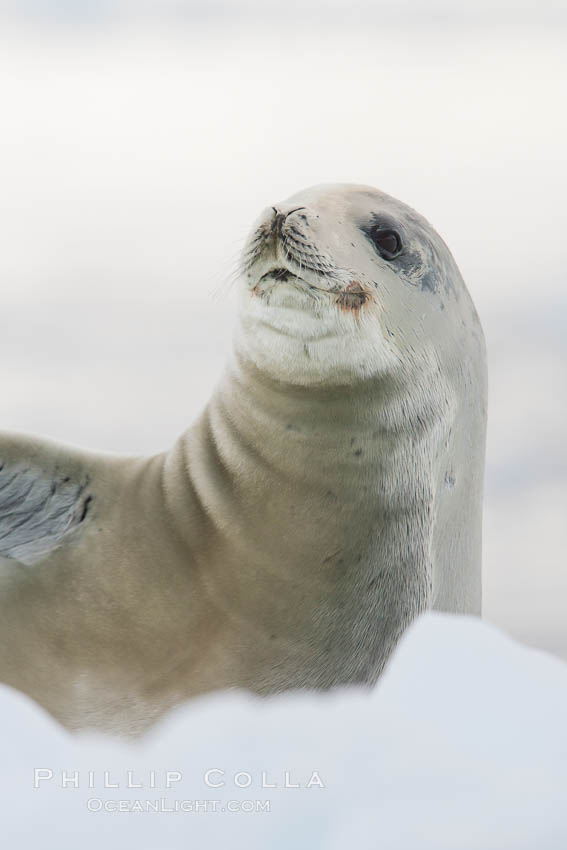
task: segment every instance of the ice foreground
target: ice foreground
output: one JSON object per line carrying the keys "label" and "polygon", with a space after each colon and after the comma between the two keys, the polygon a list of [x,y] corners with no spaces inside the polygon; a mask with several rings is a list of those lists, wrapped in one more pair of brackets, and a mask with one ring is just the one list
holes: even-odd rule
{"label": "ice foreground", "polygon": [[183,848],[302,848],[417,850],[501,850],[563,848],[567,847],[567,668],[562,662],[516,644],[495,629],[472,619],[427,614],[410,629],[375,692],[351,690],[324,695],[296,695],[262,701],[238,693],[199,700],[173,713],[151,735],[136,745],[95,737],[71,738],[25,697],[5,687],[0,692],[3,724],[1,774],[2,811],[0,830],[5,847],[18,848],[175,850]]}

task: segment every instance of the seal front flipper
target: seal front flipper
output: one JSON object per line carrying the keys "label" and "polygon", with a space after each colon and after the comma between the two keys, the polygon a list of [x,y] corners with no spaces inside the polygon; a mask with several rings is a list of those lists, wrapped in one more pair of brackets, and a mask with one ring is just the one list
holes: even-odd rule
{"label": "seal front flipper", "polygon": [[67,536],[86,520],[93,498],[90,473],[78,463],[71,449],[67,460],[65,449],[45,442],[23,438],[17,439],[0,437],[0,557],[14,559],[26,565],[32,565],[56,549]]}

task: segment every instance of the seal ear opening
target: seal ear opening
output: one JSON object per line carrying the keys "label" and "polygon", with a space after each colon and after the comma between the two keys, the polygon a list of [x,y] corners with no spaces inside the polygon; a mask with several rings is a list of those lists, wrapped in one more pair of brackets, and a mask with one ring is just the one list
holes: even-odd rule
{"label": "seal ear opening", "polygon": [[421,239],[421,243],[394,260],[392,265],[397,268],[401,278],[413,287],[433,293],[439,292],[440,284],[443,274],[443,263],[434,245],[428,237],[424,234]]}
{"label": "seal ear opening", "polygon": [[438,292],[439,286],[438,279],[434,269],[430,269],[422,276],[421,281],[421,290],[427,290],[433,293]]}

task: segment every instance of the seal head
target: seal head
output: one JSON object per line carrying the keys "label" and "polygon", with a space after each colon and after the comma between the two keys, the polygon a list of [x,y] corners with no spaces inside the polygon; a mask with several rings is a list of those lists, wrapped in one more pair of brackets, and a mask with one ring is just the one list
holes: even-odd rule
{"label": "seal head", "polygon": [[406,205],[377,190],[366,186],[338,184],[313,187],[265,210],[255,224],[242,254],[241,347],[259,367],[281,380],[304,384],[345,382],[398,370],[407,371],[413,362],[430,356],[433,348],[444,358],[461,345],[463,327],[480,336],[478,319],[455,262],[443,240],[423,217]]}

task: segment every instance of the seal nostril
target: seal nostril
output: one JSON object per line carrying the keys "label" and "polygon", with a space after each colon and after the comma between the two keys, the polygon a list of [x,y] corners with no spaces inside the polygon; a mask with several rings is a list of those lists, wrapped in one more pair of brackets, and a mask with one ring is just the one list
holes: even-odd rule
{"label": "seal nostril", "polygon": [[277,212],[272,222],[271,229],[270,231],[272,234],[276,232],[281,236],[281,232],[282,226],[286,216],[281,213]]}
{"label": "seal nostril", "polygon": [[284,219],[286,218],[293,213],[302,210],[307,209],[304,207],[299,207],[291,210],[285,214]]}
{"label": "seal nostril", "polygon": [[300,207],[294,208],[286,212],[279,211],[277,207],[273,206],[270,208],[274,211],[275,215],[270,227],[270,233],[272,234],[277,233],[281,238],[282,234],[282,227],[288,216],[294,213],[305,209],[305,207]]}
{"label": "seal nostril", "polygon": [[294,208],[285,213],[278,210],[278,207],[272,206],[271,208],[275,214],[275,218],[272,223],[272,227],[276,226],[277,223],[283,223],[288,216],[298,211],[306,209],[305,207],[300,207]]}

